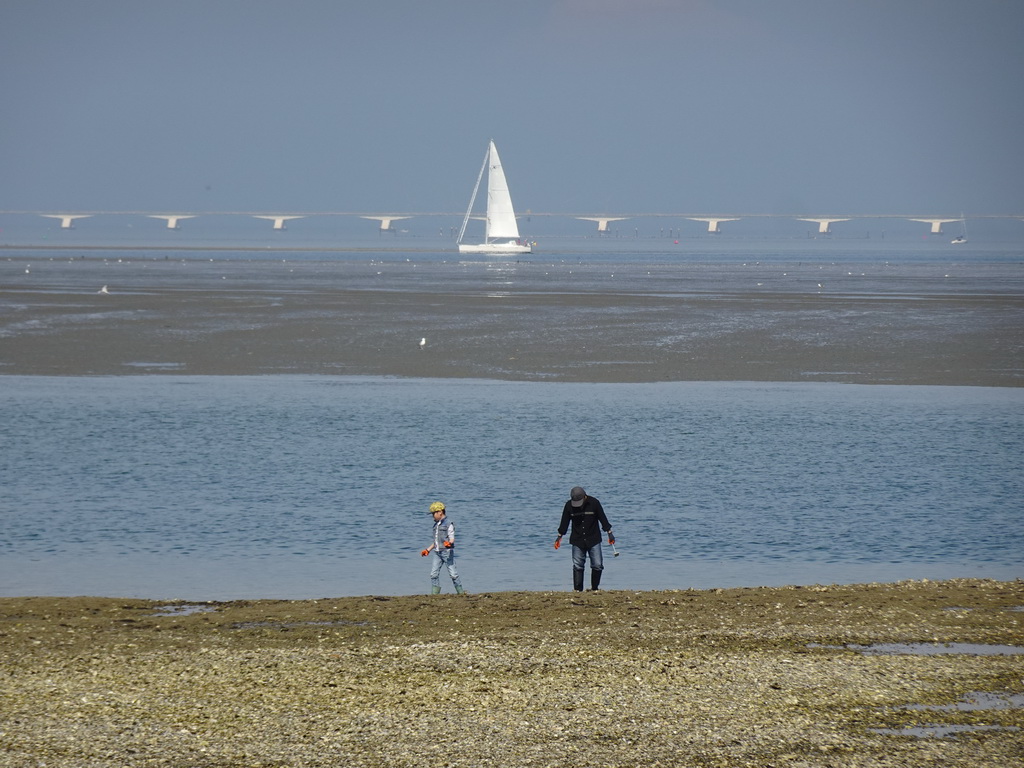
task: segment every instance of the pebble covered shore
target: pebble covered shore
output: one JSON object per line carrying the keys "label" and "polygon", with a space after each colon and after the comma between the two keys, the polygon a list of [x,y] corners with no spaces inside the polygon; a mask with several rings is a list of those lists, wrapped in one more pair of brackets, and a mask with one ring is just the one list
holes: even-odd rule
{"label": "pebble covered shore", "polygon": [[[960,581],[691,591],[569,593],[547,592],[185,604],[114,598],[0,598],[0,766],[152,766],[210,768],[338,766],[915,766],[1007,766],[1024,764],[1024,655],[1024,582]],[[926,652],[873,654],[854,647],[878,643],[922,644]],[[994,705],[983,708],[962,706],[984,692]],[[950,728],[928,736],[909,729]]]}

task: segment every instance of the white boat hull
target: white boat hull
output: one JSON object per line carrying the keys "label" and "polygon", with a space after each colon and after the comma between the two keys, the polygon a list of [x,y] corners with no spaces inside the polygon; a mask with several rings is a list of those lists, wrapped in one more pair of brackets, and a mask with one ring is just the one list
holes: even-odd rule
{"label": "white boat hull", "polygon": [[523,244],[512,242],[506,243],[472,244],[458,244],[459,253],[489,254],[496,255],[532,253],[532,246],[528,244]]}

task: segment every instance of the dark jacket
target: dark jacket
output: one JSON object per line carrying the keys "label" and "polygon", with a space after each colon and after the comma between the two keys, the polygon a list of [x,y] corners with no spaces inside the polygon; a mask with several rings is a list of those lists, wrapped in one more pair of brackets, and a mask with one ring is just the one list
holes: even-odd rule
{"label": "dark jacket", "polygon": [[564,506],[558,530],[558,535],[564,535],[568,529],[571,521],[572,531],[570,538],[571,545],[589,549],[601,542],[601,529],[608,533],[612,528],[598,499],[587,495],[581,507],[573,507],[571,501],[567,501]]}

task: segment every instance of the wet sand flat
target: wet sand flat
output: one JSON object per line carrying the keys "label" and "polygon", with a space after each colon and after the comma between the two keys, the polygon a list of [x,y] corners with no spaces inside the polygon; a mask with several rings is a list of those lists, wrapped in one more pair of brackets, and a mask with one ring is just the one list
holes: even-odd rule
{"label": "wet sand flat", "polygon": [[413,263],[364,261],[343,263],[79,259],[25,264],[10,259],[0,265],[0,372],[5,374],[90,375],[165,373],[208,375],[290,373],[616,382],[726,380],[1001,386],[1024,384],[1024,285],[1005,276],[945,275],[934,270],[881,268],[858,273],[840,265],[755,266]]}
{"label": "wet sand flat", "polygon": [[[1018,765],[1024,756],[1024,711],[1020,710],[1023,583],[960,580],[943,582],[656,592],[510,593],[187,604],[101,598],[0,598],[0,649],[6,662],[0,691],[0,764],[12,766],[416,766],[668,766],[962,767]],[[876,643],[923,644],[933,652],[872,655],[857,648]],[[946,737],[913,735],[937,727],[951,729]],[[990,702],[989,707],[959,707],[963,701]]]}

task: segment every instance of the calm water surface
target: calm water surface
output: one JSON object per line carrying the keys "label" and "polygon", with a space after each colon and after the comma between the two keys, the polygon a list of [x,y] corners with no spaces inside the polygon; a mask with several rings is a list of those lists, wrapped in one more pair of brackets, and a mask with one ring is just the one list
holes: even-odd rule
{"label": "calm water surface", "polygon": [[3,377],[0,398],[3,488],[0,500],[0,595],[106,595],[198,599],[391,594],[426,592],[428,563],[417,554],[430,540],[429,502],[444,500],[459,531],[459,566],[469,591],[564,589],[571,583],[569,553],[551,547],[562,505],[572,485],[582,484],[604,504],[618,535],[618,559],[606,548],[608,588],[675,588],[988,576],[1002,579],[1024,577],[1024,428],[1024,389],[728,383],[595,384],[286,376],[260,377]]}

